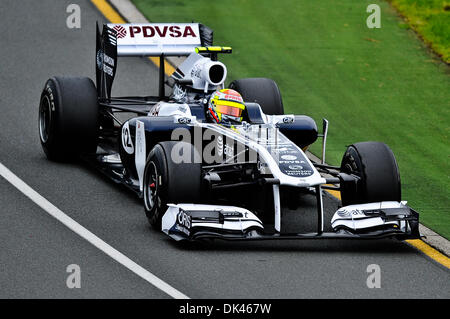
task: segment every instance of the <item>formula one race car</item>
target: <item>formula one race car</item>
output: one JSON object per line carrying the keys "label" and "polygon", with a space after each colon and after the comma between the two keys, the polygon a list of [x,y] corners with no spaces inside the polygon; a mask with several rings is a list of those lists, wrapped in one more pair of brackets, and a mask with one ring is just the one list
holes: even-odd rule
{"label": "formula one race car", "polygon": [[[41,96],[39,110],[39,131],[42,148],[49,159],[59,161],[82,157],[114,181],[124,184],[141,197],[150,224],[177,240],[189,240],[217,238],[229,240],[327,238],[418,238],[418,213],[402,202],[399,172],[395,158],[389,147],[379,142],[363,142],[349,145],[339,167],[325,164],[325,155],[328,121],[323,120],[323,134],[319,134],[315,121],[306,115],[285,115],[279,88],[274,81],[264,78],[249,78],[232,81],[228,90],[224,90],[227,71],[225,65],[217,60],[218,54],[231,53],[232,48],[213,46],[213,30],[198,23],[168,24],[105,24],[101,33],[97,25],[96,72],[96,85],[88,78],[53,77],[47,81]],[[111,97],[111,90],[119,56],[158,56],[160,63],[158,96]],[[317,198],[317,229],[309,233],[287,233],[282,230],[281,206],[296,208],[299,204],[298,197],[305,190]],[[231,114],[240,120],[226,124],[214,121],[208,111],[214,94],[230,95],[229,105],[242,104],[241,111]],[[324,232],[323,189],[340,190],[343,206],[337,210],[331,221],[332,232]],[[318,137],[322,138],[322,161],[312,162],[304,152]],[[185,57],[174,73],[166,81],[164,59],[171,56]],[[240,102],[227,91],[238,92],[245,102]],[[123,113],[132,113],[136,116],[122,120]],[[166,85],[173,89],[170,95],[165,95]],[[223,112],[230,115],[231,109],[224,107]]]}

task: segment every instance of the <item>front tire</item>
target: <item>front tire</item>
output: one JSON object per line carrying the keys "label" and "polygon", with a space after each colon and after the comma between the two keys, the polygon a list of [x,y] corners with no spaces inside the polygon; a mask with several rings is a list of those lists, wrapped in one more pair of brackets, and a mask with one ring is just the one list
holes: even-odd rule
{"label": "front tire", "polygon": [[341,164],[341,171],[345,173],[355,175],[360,178],[356,190],[345,190],[341,191],[342,203],[345,206],[355,204],[388,201],[401,201],[401,186],[399,170],[395,157],[392,151],[386,144],[378,142],[361,142],[349,146],[344,155]]}
{"label": "front tire", "polygon": [[[184,142],[172,141],[165,141],[157,144],[150,152],[148,156],[144,172],[144,204],[145,212],[150,224],[156,229],[160,230],[162,217],[167,209],[167,204],[188,203],[199,203],[201,192],[201,163],[194,163],[194,155],[196,151],[193,145]],[[191,155],[191,161],[188,163],[176,163],[172,158],[172,149],[179,143],[183,143],[184,149],[189,151]]]}

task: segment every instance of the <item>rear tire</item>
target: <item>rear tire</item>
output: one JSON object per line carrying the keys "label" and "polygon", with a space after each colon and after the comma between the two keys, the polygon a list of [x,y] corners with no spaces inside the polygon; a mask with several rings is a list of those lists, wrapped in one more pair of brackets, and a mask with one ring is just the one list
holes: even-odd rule
{"label": "rear tire", "polygon": [[344,206],[355,204],[388,201],[401,201],[401,186],[399,170],[395,157],[392,151],[386,144],[378,142],[361,142],[349,146],[344,155],[341,164],[341,169],[344,173],[357,175],[360,179],[357,189],[347,194],[345,190],[341,192],[342,202]]}
{"label": "rear tire", "polygon": [[41,95],[39,110],[39,134],[42,147],[48,159],[56,161],[65,161],[83,153],[91,152],[95,152],[97,144],[98,130],[98,109],[97,92],[94,84],[91,79],[82,77],[73,78],[65,77],[53,77],[47,81]]}
{"label": "rear tire", "polygon": [[[174,141],[166,141],[159,143],[153,147],[148,156],[144,172],[144,204],[145,212],[150,224],[156,229],[160,230],[162,217],[167,209],[167,204],[172,203],[197,203],[200,201],[201,189],[201,163],[195,163],[193,160],[195,149],[192,145],[184,142]],[[175,163],[171,157],[172,150],[177,143],[184,143],[191,155],[191,163]]]}
{"label": "rear tire", "polygon": [[280,91],[275,81],[267,78],[246,78],[237,80],[230,83],[229,88],[238,91],[242,96],[245,102],[254,102],[259,104],[263,112],[268,115],[284,115],[284,109]]}

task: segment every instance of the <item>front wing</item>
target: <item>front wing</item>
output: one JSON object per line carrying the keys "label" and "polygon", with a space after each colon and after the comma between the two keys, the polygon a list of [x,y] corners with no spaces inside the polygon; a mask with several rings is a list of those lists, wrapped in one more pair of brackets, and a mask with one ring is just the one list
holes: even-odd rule
{"label": "front wing", "polygon": [[162,231],[177,241],[184,240],[192,241],[206,239],[241,240],[306,239],[374,239],[392,237],[399,239],[407,239],[420,238],[418,227],[418,213],[402,203],[394,202],[374,203],[348,206],[340,208],[333,216],[331,225],[334,232],[293,233],[273,232],[267,230],[255,214],[243,208],[232,206],[198,205],[194,204],[171,204],[162,219]]}

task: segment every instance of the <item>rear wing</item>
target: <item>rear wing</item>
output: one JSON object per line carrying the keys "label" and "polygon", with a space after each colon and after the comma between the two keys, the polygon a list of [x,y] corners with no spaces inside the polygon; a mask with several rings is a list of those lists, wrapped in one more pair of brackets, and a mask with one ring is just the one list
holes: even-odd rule
{"label": "rear wing", "polygon": [[164,57],[171,56],[186,56],[194,52],[196,47],[212,46],[213,42],[213,31],[204,25],[197,23],[148,23],[144,24],[104,24],[101,33],[98,24],[96,30],[96,79],[98,95],[101,98],[111,98],[111,90],[117,66],[117,58],[120,56],[156,56],[160,57],[160,75],[159,77],[160,97],[164,97]]}

